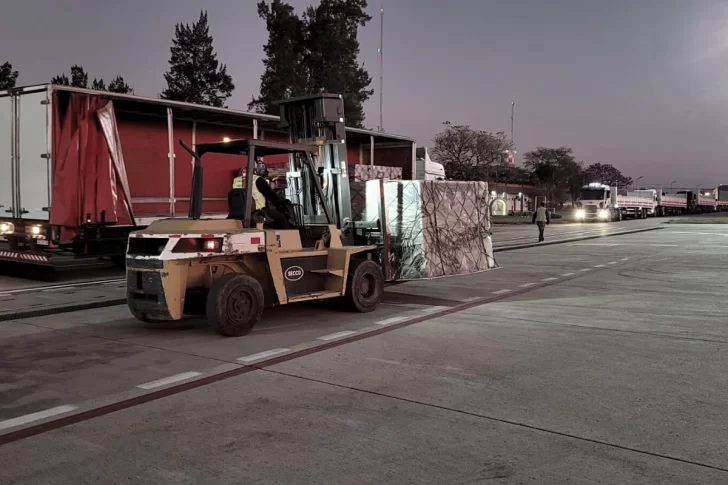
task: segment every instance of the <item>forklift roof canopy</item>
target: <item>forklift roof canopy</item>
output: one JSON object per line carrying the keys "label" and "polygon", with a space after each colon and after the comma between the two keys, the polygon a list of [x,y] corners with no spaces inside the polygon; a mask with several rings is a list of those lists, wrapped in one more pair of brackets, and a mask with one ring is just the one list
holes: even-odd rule
{"label": "forklift roof canopy", "polygon": [[258,140],[242,139],[225,142],[221,142],[201,144],[196,145],[196,150],[199,156],[208,153],[241,154],[248,154],[253,146],[255,149],[255,157],[260,156],[288,154],[298,152],[303,152],[316,153],[319,149],[315,146],[304,144],[296,144],[281,142]]}

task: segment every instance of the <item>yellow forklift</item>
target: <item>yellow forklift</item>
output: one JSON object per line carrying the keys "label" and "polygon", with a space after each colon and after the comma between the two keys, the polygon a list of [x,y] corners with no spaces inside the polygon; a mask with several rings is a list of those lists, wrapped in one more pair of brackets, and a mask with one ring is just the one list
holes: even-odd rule
{"label": "yellow forklift", "polygon": [[[197,145],[194,150],[181,143],[194,159],[192,190],[188,219],[172,218],[156,221],[145,229],[130,235],[127,252],[127,303],[133,315],[143,321],[179,320],[186,314],[205,314],[210,325],[224,336],[241,336],[250,333],[267,307],[314,300],[333,299],[340,308],[361,312],[374,311],[383,294],[384,280],[376,245],[355,245],[348,177],[346,171],[346,140],[342,96],[332,94],[320,94],[280,101],[281,127],[289,130],[289,143],[247,139]],[[243,187],[233,188],[228,196],[229,214],[227,219],[202,219],[203,158],[208,152],[241,155],[245,182]],[[265,156],[289,155],[289,168],[285,198],[271,189],[266,180]]]}

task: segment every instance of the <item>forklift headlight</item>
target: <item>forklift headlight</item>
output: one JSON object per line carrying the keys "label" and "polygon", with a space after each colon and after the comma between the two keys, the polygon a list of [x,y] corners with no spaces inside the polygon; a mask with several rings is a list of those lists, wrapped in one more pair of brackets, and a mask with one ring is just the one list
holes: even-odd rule
{"label": "forklift headlight", "polygon": [[7,222],[3,222],[1,223],[0,224],[0,234],[10,234],[14,232],[15,228],[14,224],[12,223]]}

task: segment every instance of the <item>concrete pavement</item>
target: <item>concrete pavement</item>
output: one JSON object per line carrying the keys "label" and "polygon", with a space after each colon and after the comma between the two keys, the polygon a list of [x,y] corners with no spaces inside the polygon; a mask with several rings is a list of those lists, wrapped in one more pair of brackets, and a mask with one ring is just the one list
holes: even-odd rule
{"label": "concrete pavement", "polygon": [[[726,416],[726,302],[728,230],[725,226],[675,226],[661,231],[503,253],[498,258],[504,269],[478,275],[392,287],[380,312],[369,317],[300,306],[295,323],[287,314],[275,315],[247,339],[221,339],[199,324],[176,330],[151,329],[133,323],[117,308],[2,323],[0,429],[3,422],[62,406],[78,406],[68,414],[175,387],[175,381],[142,390],[138,385],[197,372],[187,382],[236,367],[265,366],[265,359],[285,356],[286,352],[246,362],[239,358],[279,349],[312,349],[307,355],[0,446],[0,483],[26,484],[145,483],[669,483],[728,483]],[[366,337],[374,329],[406,322],[430,314],[436,318]],[[1,430],[0,434],[32,428],[33,422]],[[353,336],[361,339],[338,346],[328,345]],[[316,352],[319,342],[330,346]]]}

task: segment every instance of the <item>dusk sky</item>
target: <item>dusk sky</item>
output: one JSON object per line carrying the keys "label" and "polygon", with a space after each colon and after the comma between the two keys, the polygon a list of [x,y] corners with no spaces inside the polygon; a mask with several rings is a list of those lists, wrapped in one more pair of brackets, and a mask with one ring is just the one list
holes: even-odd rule
{"label": "dusk sky", "polygon": [[[387,131],[416,138],[419,145],[429,145],[446,120],[484,130],[510,132],[510,101],[517,103],[515,139],[519,155],[538,146],[572,146],[578,160],[613,164],[625,173],[645,183],[711,187],[728,179],[728,2],[714,0],[455,0],[447,2],[388,0],[368,5],[373,21],[360,32],[361,56],[378,90],[379,7],[385,6],[385,53],[384,126]],[[129,0],[111,3],[100,0],[4,0],[0,26],[0,62],[10,61],[20,72],[19,85],[42,83],[78,62],[90,75],[108,80],[121,73],[139,95],[156,96],[162,89],[175,23],[196,21],[201,7],[207,9],[219,59],[227,64],[236,86],[230,107],[244,109],[258,89],[262,68],[262,47],[268,37],[253,0]],[[378,126],[378,92],[366,105],[367,127]],[[300,11],[312,1],[294,0],[290,2]]]}

